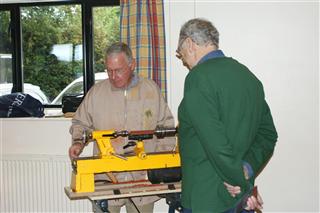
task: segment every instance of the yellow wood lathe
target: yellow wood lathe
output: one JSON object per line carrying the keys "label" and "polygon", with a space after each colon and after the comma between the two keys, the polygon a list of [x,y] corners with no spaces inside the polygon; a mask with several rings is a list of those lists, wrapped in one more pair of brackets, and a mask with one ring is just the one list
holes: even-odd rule
{"label": "yellow wood lathe", "polygon": [[[144,144],[143,140],[150,139],[156,136],[157,138],[172,137],[176,136],[177,128],[172,128],[158,127],[154,130],[134,131],[119,131],[107,130],[93,131],[86,137],[85,144],[93,141],[97,143],[100,155],[93,157],[78,158],[72,161],[73,170],[71,184],[71,188],[73,192],[81,193],[86,192],[95,192],[94,174],[104,173],[130,171],[158,169],[180,167],[180,156],[177,148],[171,152],[151,153],[146,153],[144,149]],[[111,144],[111,139],[114,139],[118,137],[126,137],[130,140],[126,146],[135,146],[133,154],[122,155],[116,154]]]}

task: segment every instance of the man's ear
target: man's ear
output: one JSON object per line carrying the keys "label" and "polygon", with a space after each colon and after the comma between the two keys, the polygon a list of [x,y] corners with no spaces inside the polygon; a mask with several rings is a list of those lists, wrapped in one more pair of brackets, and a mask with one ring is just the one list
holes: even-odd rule
{"label": "man's ear", "polygon": [[191,46],[192,42],[191,38],[187,37],[189,38],[186,38],[185,44],[187,49],[189,49]]}
{"label": "man's ear", "polygon": [[131,70],[135,70],[136,64],[136,60],[133,58],[130,64],[130,68]]}
{"label": "man's ear", "polygon": [[192,54],[193,56],[195,49],[195,44],[189,36],[186,40],[186,46],[187,50],[191,56]]}

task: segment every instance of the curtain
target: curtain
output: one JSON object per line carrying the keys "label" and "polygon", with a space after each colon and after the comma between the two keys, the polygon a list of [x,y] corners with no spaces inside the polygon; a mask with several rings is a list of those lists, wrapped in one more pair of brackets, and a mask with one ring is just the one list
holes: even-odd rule
{"label": "curtain", "polygon": [[164,15],[163,0],[121,0],[120,5],[121,9],[120,32],[120,37],[121,41],[127,43],[132,50],[137,63],[136,66],[136,72],[143,77],[154,80],[160,88],[163,95],[166,99],[166,73],[165,36]]}

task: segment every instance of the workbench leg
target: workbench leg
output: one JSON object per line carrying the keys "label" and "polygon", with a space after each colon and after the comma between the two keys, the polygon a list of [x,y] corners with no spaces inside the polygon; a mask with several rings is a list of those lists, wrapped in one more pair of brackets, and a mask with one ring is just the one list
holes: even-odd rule
{"label": "workbench leg", "polygon": [[169,205],[168,213],[175,213],[175,208],[173,206]]}
{"label": "workbench leg", "polygon": [[175,209],[176,210],[179,212],[183,211],[182,210],[181,201],[181,193],[174,193],[172,194],[167,194],[166,197],[166,202],[169,206],[169,208],[168,213],[175,213]]}

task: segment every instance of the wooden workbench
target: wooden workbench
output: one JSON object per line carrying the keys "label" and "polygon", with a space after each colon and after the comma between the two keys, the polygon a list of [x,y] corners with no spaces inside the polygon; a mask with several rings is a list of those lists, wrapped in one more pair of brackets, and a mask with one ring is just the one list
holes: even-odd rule
{"label": "wooden workbench", "polygon": [[181,192],[181,183],[179,182],[170,183],[152,184],[148,180],[144,181],[132,182],[119,183],[115,184],[111,183],[95,183],[95,192],[83,193],[79,193],[73,192],[70,187],[65,187],[65,193],[71,200],[82,199],[98,200],[105,199],[113,199],[133,197],[139,196],[158,195],[166,194],[175,193]]}

